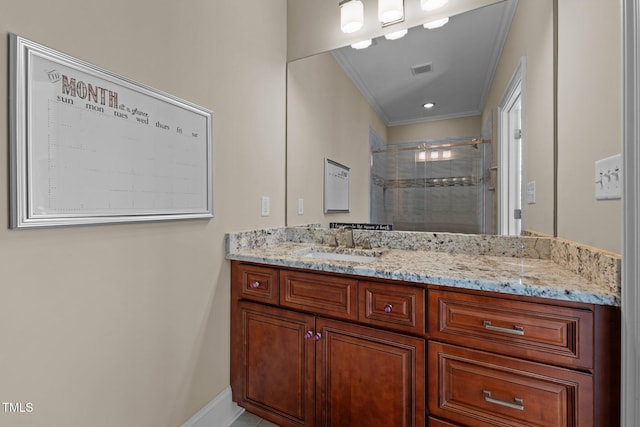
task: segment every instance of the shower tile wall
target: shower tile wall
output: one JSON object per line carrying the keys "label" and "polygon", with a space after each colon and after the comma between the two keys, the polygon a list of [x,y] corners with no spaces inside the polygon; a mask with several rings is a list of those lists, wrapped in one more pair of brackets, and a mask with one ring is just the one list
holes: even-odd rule
{"label": "shower tile wall", "polygon": [[[444,149],[426,151],[428,161],[418,161],[418,153],[424,149],[407,150],[379,149],[373,151],[371,190],[371,214],[372,222],[392,223],[397,230],[439,231],[470,233],[482,233],[483,205],[483,149],[470,145],[450,147],[451,159],[441,159]],[[430,151],[439,151],[440,160],[430,160]]]}

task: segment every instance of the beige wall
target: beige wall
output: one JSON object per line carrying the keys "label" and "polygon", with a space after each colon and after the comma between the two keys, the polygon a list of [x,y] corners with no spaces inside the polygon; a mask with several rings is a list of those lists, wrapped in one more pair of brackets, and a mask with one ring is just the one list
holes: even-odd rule
{"label": "beige wall", "polygon": [[594,196],[595,178],[595,161],[622,152],[622,73],[621,18],[620,2],[604,2],[596,0],[561,0],[559,4],[559,28],[558,137],[559,141],[558,154],[558,236],[621,253],[622,237],[622,204],[620,200],[596,201]]}
{"label": "beige wall", "polygon": [[435,139],[471,136],[480,136],[482,132],[481,116],[471,116],[453,119],[439,120],[405,125],[393,126],[388,128],[389,139],[388,143],[397,143]]}
{"label": "beige wall", "polygon": [[[0,425],[16,427],[98,427],[102,426],[173,427],[180,425],[229,385],[229,265],[224,259],[224,233],[235,230],[284,225],[286,0],[215,1],[193,0],[182,2],[149,0],[131,1],[66,0],[53,2],[40,0],[0,1],[0,30],[4,39],[0,47],[0,103],[0,135],[7,135],[7,32],[13,32],[210,109],[214,111],[215,219],[209,220],[8,231],[7,145],[0,149],[0,224],[0,317],[0,401],[5,402],[33,402],[33,413],[7,415],[0,407]],[[260,196],[271,196],[271,217],[260,217]]]}
{"label": "beige wall", "polygon": [[[369,172],[370,168],[369,149],[369,128],[373,129],[384,141],[388,140],[386,127],[329,52],[288,63],[287,86],[287,225],[318,223],[328,227],[329,222],[369,222]],[[323,202],[323,188],[324,158],[328,158],[349,167],[351,174],[350,197],[351,213],[324,213]],[[298,198],[304,199],[304,215],[298,215]]]}
{"label": "beige wall", "polygon": [[[522,226],[526,229],[547,234],[553,235],[554,197],[553,166],[553,16],[552,0],[519,0],[518,4],[484,109],[483,122],[489,117],[493,123],[493,148],[494,164],[498,164],[499,142],[498,115],[498,107],[521,58],[525,58],[525,72],[524,107],[526,111],[523,119],[525,148],[524,159],[524,183],[536,181],[536,203],[522,206],[526,211]],[[496,216],[493,220],[494,231],[498,229]],[[493,179],[498,178],[495,173]]]}

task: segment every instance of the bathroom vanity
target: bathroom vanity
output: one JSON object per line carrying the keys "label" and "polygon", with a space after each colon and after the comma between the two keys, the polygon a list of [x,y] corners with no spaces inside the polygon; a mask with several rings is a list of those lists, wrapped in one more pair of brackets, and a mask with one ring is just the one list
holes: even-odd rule
{"label": "bathroom vanity", "polygon": [[375,249],[330,248],[323,244],[329,231],[297,228],[228,234],[227,255],[231,262],[231,383],[234,401],[251,412],[283,426],[605,426],[619,424],[620,338],[619,283],[615,283],[619,258],[595,252],[591,257],[604,277],[585,278],[552,259],[554,239],[520,238],[414,233],[356,232],[356,243],[367,237]]}

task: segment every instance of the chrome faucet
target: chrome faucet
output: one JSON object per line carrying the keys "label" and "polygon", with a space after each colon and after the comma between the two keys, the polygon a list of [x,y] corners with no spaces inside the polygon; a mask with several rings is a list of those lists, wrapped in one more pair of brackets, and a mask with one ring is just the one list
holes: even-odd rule
{"label": "chrome faucet", "polygon": [[340,227],[339,232],[337,238],[338,238],[339,246],[343,246],[347,248],[355,248],[353,233],[353,229],[348,227]]}

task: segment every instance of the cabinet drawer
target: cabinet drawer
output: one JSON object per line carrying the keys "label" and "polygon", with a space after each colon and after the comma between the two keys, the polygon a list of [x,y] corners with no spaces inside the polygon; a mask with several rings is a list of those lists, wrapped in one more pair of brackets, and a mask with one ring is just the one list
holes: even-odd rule
{"label": "cabinet drawer", "polygon": [[431,376],[429,383],[429,414],[466,425],[479,426],[493,426],[588,427],[593,426],[593,411],[577,409],[591,407],[593,400],[592,378],[589,374],[517,359],[430,341],[428,352],[428,371]]}
{"label": "cabinet drawer", "polygon": [[357,281],[343,277],[320,274],[289,271],[282,271],[280,278],[280,306],[301,310],[331,317],[349,320],[356,320],[357,315],[356,311]]}
{"label": "cabinet drawer", "polygon": [[413,333],[423,334],[425,317],[424,310],[425,304],[424,289],[405,286],[364,281],[360,281],[358,287],[359,299],[358,320],[364,323]]}
{"label": "cabinet drawer", "polygon": [[593,369],[593,312],[589,310],[517,301],[499,298],[435,290],[429,290],[429,319],[430,337],[439,340],[528,359],[571,367],[587,369]]}
{"label": "cabinet drawer", "polygon": [[241,298],[251,300],[264,302],[274,304],[278,304],[278,270],[266,267],[240,264],[237,268],[236,273],[237,280],[240,287],[240,294]]}

